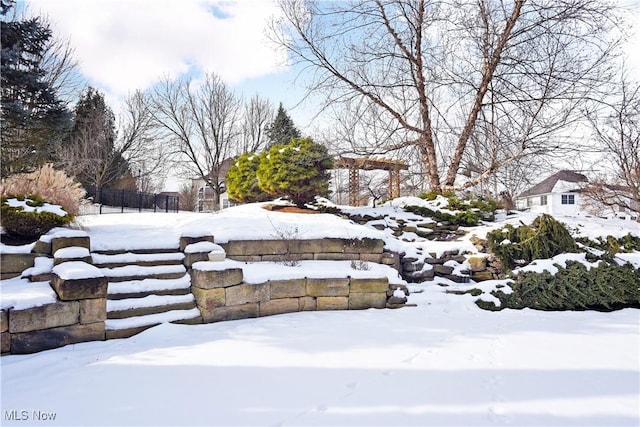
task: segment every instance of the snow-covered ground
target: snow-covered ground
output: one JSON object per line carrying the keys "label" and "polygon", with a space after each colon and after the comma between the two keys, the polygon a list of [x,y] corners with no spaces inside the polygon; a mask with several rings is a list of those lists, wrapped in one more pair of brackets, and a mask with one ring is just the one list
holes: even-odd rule
{"label": "snow-covered ground", "polygon": [[[162,324],[129,339],[79,344],[27,356],[5,356],[0,359],[2,382],[1,425],[409,425],[599,425],[603,426],[640,425],[640,310],[628,309],[615,312],[547,312],[528,310],[482,311],[473,302],[474,296],[443,293],[447,289],[470,287],[439,279],[410,287],[409,303],[418,305],[401,309],[328,312],[306,312],[203,325]],[[481,237],[491,229],[504,226],[504,222],[475,228],[460,242],[392,241],[387,233],[326,215],[299,215],[265,211],[253,205],[231,209],[216,215],[190,214],[133,214],[81,217],[78,224],[91,236],[93,249],[152,247],[175,247],[181,235],[212,233],[218,242],[239,238],[268,239],[288,232],[299,238],[336,237],[381,237],[397,250],[440,252],[454,247],[474,250],[467,238],[473,233]],[[41,283],[28,290],[25,280],[2,281],[2,306],[39,304],[53,297]],[[640,234],[638,224],[586,218],[564,221],[585,236]],[[395,204],[379,208],[377,213],[413,220]],[[507,219],[506,223],[531,222],[533,215],[521,215]],[[623,259],[640,265],[638,252]],[[553,263],[540,261],[538,269]],[[283,266],[278,274],[294,268]]]}
{"label": "snow-covered ground", "polygon": [[[531,310],[490,312],[477,309],[469,295],[444,294],[439,286],[429,284],[411,287],[425,291],[409,296],[416,308],[333,312],[307,312],[195,326],[164,324],[129,339],[79,344],[28,356],[6,356],[2,358],[2,425],[55,425],[76,426],[109,425],[506,425],[563,425],[637,426],[640,422],[640,357],[639,310],[628,309],[610,313],[588,312],[544,312]],[[29,421],[9,421],[7,411],[25,411]],[[33,418],[40,412],[55,415],[55,421],[39,422]]]}

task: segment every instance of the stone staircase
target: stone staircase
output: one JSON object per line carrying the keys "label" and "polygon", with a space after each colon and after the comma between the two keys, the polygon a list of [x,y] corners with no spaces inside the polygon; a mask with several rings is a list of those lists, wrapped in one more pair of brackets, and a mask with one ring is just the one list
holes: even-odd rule
{"label": "stone staircase", "polygon": [[190,289],[191,281],[183,262],[185,255],[177,249],[154,249],[152,250],[117,251],[99,251],[91,253],[93,264],[101,270],[108,279],[106,334],[107,339],[130,337],[151,327],[165,322],[186,323],[193,324],[202,323],[202,318]]}

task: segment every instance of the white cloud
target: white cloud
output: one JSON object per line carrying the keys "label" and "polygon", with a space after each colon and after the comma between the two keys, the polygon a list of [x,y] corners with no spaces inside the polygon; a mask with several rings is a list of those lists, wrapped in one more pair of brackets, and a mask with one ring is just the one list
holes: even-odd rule
{"label": "white cloud", "polygon": [[216,72],[228,83],[234,85],[250,78],[262,76],[282,70],[285,56],[276,52],[268,43],[265,34],[267,19],[278,12],[274,2],[266,0],[242,0],[236,1],[198,0],[29,0],[30,8],[35,12],[47,15],[52,22],[55,34],[64,37],[68,35],[81,63],[81,71],[91,82],[115,97],[121,97],[136,89],[146,89],[164,75],[177,76],[184,73]]}

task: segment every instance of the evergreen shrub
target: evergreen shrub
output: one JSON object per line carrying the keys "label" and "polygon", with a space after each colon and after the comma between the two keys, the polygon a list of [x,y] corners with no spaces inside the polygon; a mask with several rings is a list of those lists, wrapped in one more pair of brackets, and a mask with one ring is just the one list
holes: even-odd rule
{"label": "evergreen shrub", "polygon": [[640,269],[636,269],[629,262],[623,265],[611,264],[604,262],[588,270],[583,263],[568,261],[565,269],[558,265],[558,272],[554,275],[546,271],[542,273],[524,272],[516,276],[510,286],[513,292],[507,295],[499,290],[491,292],[501,301],[501,306],[497,307],[492,303],[478,300],[476,304],[483,309],[496,310],[507,308],[517,309],[528,308],[551,311],[562,310],[587,310],[610,311],[626,308],[640,308]]}
{"label": "evergreen shrub", "polygon": [[275,145],[261,157],[257,172],[258,185],[260,189],[273,196],[288,198],[299,207],[303,207],[314,200],[315,196],[325,197],[329,195],[329,190],[328,186],[329,176],[328,170],[332,167],[332,161],[325,146],[314,143],[310,138],[298,139],[293,138],[288,144],[280,145]]}
{"label": "evergreen shrub", "polygon": [[577,251],[577,244],[567,229],[550,215],[544,214],[534,220],[530,226],[524,225],[516,228],[509,224],[502,229],[493,231],[487,234],[488,248],[502,263],[505,267],[512,268],[518,265],[528,264],[535,259],[546,259],[562,253]]}
{"label": "evergreen shrub", "polygon": [[53,228],[64,226],[73,220],[73,215],[67,213],[63,216],[56,213],[42,210],[30,211],[25,211],[23,206],[10,206],[7,201],[14,198],[20,201],[26,201],[27,206],[35,208],[42,207],[47,203],[43,198],[37,195],[30,195],[25,197],[21,196],[15,196],[3,197],[1,200],[1,224],[7,234],[13,237],[26,240],[34,240],[46,233]]}
{"label": "evergreen shrub", "polygon": [[433,210],[427,207],[410,205],[404,207],[404,210],[424,217],[428,217],[441,222],[446,222],[457,225],[466,226],[473,226],[478,225],[480,218],[477,212],[470,210],[464,210],[458,211],[454,214],[451,214],[437,210]]}
{"label": "evergreen shrub", "polygon": [[230,198],[241,203],[247,203],[267,200],[270,195],[260,189],[256,173],[258,169],[262,156],[254,153],[247,153],[238,157],[229,170],[226,177],[227,190]]}

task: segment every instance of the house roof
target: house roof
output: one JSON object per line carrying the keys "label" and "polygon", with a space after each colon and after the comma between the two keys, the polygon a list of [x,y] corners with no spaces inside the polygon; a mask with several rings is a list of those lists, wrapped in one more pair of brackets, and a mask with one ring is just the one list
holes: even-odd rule
{"label": "house roof", "polygon": [[588,181],[585,175],[573,171],[563,170],[550,176],[541,182],[520,194],[517,198],[522,198],[531,196],[551,193],[558,181],[572,182],[579,183]]}

